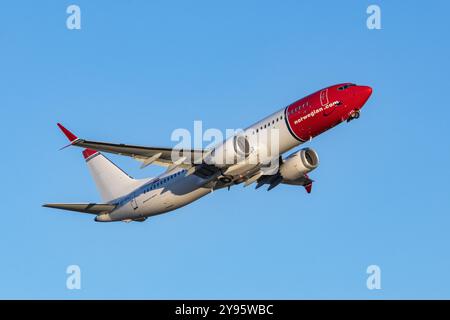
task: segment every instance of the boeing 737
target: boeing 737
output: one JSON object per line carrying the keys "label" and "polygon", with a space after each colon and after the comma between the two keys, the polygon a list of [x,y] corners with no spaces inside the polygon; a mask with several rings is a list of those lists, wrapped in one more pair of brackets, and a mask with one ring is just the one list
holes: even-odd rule
{"label": "boeing 737", "polygon": [[[71,145],[84,148],[82,153],[102,199],[102,203],[50,203],[43,206],[54,208],[92,214],[97,222],[125,221],[145,221],[148,217],[168,212],[184,206],[216,190],[240,184],[246,186],[256,183],[256,189],[266,184],[270,190],[281,184],[301,186],[310,194],[313,180],[307,175],[319,165],[319,156],[312,148],[302,148],[283,158],[283,154],[341,123],[359,118],[361,109],[372,94],[372,89],[368,86],[362,86],[351,83],[344,83],[325,88],[303,98],[281,109],[234,135],[207,149],[168,148],[150,147],[92,141],[79,138],[59,123],[59,127],[68,139]],[[153,164],[167,167],[166,171],[157,177],[144,179],[134,179],[115,165],[100,152],[129,156],[142,162],[141,168]]]}

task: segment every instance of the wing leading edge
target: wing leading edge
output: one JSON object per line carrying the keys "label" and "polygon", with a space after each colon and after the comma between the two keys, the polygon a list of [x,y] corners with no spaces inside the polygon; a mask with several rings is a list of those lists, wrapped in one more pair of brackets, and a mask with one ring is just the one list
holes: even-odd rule
{"label": "wing leading edge", "polygon": [[150,147],[122,144],[118,144],[80,139],[67,129],[60,124],[57,124],[69,139],[72,145],[109,153],[132,157],[137,160],[144,162],[144,166],[153,163],[164,166],[171,166],[178,160],[182,159],[181,163],[177,163],[177,166],[189,168],[193,165],[201,163],[203,158],[207,151],[202,149],[176,149],[168,148]]}
{"label": "wing leading edge", "polygon": [[80,139],[73,142],[72,145],[96,150],[121,155],[128,156],[144,162],[150,158],[152,163],[153,163],[165,166],[170,166],[175,162],[172,158],[183,159],[182,164],[190,166],[197,163],[201,163],[205,150],[179,149],[149,147],[101,142]]}

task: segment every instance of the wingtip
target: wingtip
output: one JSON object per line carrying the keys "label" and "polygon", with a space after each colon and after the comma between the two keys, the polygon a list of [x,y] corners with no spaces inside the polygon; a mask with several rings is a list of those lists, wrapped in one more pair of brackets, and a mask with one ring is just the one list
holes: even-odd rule
{"label": "wingtip", "polygon": [[64,134],[68,139],[71,143],[79,138],[70,131],[64,127],[61,123],[57,123],[57,125]]}
{"label": "wingtip", "polygon": [[308,194],[310,194],[312,190],[312,182],[307,185],[303,187],[305,188],[305,189]]}

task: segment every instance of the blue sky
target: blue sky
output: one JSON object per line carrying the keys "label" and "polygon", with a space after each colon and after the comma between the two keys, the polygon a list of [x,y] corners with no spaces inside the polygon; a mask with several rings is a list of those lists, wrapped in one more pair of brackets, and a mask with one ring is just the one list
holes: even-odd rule
{"label": "blue sky", "polygon": [[[447,92],[449,87],[448,3],[444,1],[421,2],[375,1],[382,9],[382,30],[367,30],[366,23],[368,1],[139,1],[4,1],[0,6],[0,98],[2,154],[2,217],[0,225],[0,298],[291,298],[450,298],[450,232],[449,163],[450,159]],[[299,98],[328,85],[347,81],[373,86],[374,92],[358,121],[340,125],[307,144],[318,151],[322,165],[310,175],[316,180],[311,196],[296,187],[281,186],[269,192],[239,187],[216,192],[182,209],[138,223],[94,223],[91,216],[41,208],[41,203],[100,201],[78,148],[57,150],[67,142],[55,125],[59,120],[76,133],[90,139],[156,146],[171,146],[170,133],[177,128],[193,129],[193,120],[202,120],[205,128],[242,128]],[[133,159],[110,156],[117,164],[136,178],[161,173],[159,168],[141,169]],[[82,30],[68,30],[65,25],[67,5],[78,4],[82,12]],[[82,270],[82,290],[66,290],[66,267],[76,263]],[[366,289],[366,268],[373,263],[381,267],[381,290]]]}

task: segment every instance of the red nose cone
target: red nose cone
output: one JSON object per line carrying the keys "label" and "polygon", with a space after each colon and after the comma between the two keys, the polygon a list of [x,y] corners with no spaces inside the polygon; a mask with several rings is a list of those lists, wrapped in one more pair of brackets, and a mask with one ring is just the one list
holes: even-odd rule
{"label": "red nose cone", "polygon": [[373,91],[371,87],[369,86],[362,86],[362,89],[364,93],[363,94],[367,96],[367,100],[370,97]]}
{"label": "red nose cone", "polygon": [[356,95],[358,97],[356,97],[358,108],[361,108],[367,101],[371,95],[373,90],[372,89],[370,86],[358,86],[358,89]]}

